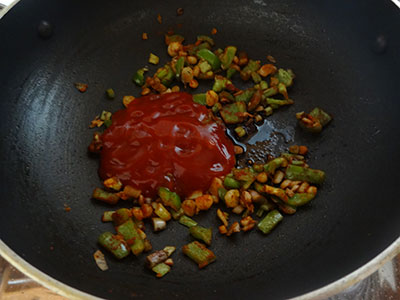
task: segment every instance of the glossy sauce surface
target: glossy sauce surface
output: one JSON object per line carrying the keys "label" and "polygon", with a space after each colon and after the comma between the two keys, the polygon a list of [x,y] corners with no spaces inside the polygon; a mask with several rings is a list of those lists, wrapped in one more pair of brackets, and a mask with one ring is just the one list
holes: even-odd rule
{"label": "glossy sauce surface", "polygon": [[141,190],[145,196],[154,197],[157,193],[157,188],[161,186],[168,187],[183,196],[187,196],[192,192],[199,189],[205,191],[209,188],[212,178],[229,173],[235,164],[234,147],[232,141],[226,136],[224,126],[215,122],[209,117],[209,113],[205,106],[194,103],[190,94],[180,92],[160,95],[152,95],[138,98],[129,104],[128,108],[114,113],[112,117],[112,124],[102,135],[103,145],[99,175],[104,179],[114,176],[118,177],[124,185],[130,185]]}

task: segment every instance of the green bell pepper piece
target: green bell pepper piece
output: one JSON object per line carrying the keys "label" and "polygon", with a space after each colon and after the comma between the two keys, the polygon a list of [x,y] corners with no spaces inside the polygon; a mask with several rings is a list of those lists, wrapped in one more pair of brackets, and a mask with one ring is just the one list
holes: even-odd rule
{"label": "green bell pepper piece", "polygon": [[258,224],[257,226],[259,230],[261,230],[264,234],[268,234],[283,218],[283,216],[276,210],[272,210],[274,211],[269,212]]}
{"label": "green bell pepper piece", "polygon": [[239,123],[244,121],[244,114],[242,114],[246,112],[246,103],[242,102],[235,102],[235,103],[224,105],[220,111],[220,113],[223,119],[226,124],[234,124]]}
{"label": "green bell pepper piece", "polygon": [[201,61],[200,61],[198,65],[200,69],[200,72],[204,74],[213,69],[212,68],[211,66],[207,61],[203,60]]}
{"label": "green bell pepper piece", "polygon": [[290,105],[294,103],[294,101],[290,99],[280,100],[281,99],[266,98],[266,101],[269,106],[270,104],[272,108],[277,108],[281,106],[288,105]]}
{"label": "green bell pepper piece", "polygon": [[184,66],[185,61],[184,57],[180,57],[177,61],[175,67],[176,71],[175,76],[179,81],[181,74],[181,72]]}
{"label": "green bell pepper piece", "polygon": [[271,198],[274,203],[278,206],[280,211],[285,212],[283,213],[291,215],[295,213],[296,213],[297,210],[296,207],[290,205],[286,203],[280,199],[276,197],[272,196]]}
{"label": "green bell pepper piece", "polygon": [[227,87],[228,84],[232,84],[232,82],[228,79],[222,76],[217,75],[214,79],[215,80],[213,85],[212,90],[218,93],[219,92],[220,92]]}
{"label": "green bell pepper piece", "polygon": [[282,83],[287,87],[291,86],[293,84],[293,80],[295,77],[295,76],[292,70],[285,70],[280,68],[277,73],[276,76],[281,83]]}
{"label": "green bell pepper piece", "polygon": [[146,70],[145,68],[141,68],[134,74],[132,79],[135,84],[139,86],[143,86],[145,82],[144,74]]}
{"label": "green bell pepper piece", "polygon": [[221,62],[217,56],[211,51],[207,49],[201,49],[196,53],[198,57],[203,59],[207,61],[211,66],[213,70],[216,70],[220,68],[221,66]]}
{"label": "green bell pepper piece", "polygon": [[226,91],[221,91],[219,94],[219,99],[225,98],[229,100],[231,102],[233,102],[235,100],[234,96],[230,93]]}
{"label": "green bell pepper piece", "polygon": [[136,255],[137,256],[143,252],[144,250],[144,242],[139,233],[137,230],[136,226],[132,220],[133,219],[129,219],[129,220],[122,224],[116,227],[116,229],[119,235],[123,236],[124,239],[130,246],[132,253]]}
{"label": "green bell pepper piece", "polygon": [[274,174],[277,168],[279,168],[282,164],[286,162],[286,159],[282,157],[279,157],[272,160],[264,165],[264,171],[271,174]]}
{"label": "green bell pepper piece", "polygon": [[98,240],[99,244],[112,253],[116,258],[121,259],[129,255],[130,249],[126,242],[127,241],[125,241],[121,239],[109,232],[105,232],[99,236]]}
{"label": "green bell pepper piece", "polygon": [[263,99],[266,99],[267,98],[275,95],[278,94],[278,89],[275,85],[274,87],[267,88],[263,93]]}
{"label": "green bell pepper piece", "polygon": [[112,220],[115,226],[121,225],[130,219],[132,215],[131,210],[130,210],[126,208],[122,208],[115,211],[115,212],[112,216]]}
{"label": "green bell pepper piece", "polygon": [[171,269],[172,268],[168,265],[164,263],[159,263],[161,264],[158,264],[152,268],[152,271],[156,273],[156,277],[160,278],[166,275]]}
{"label": "green bell pepper piece", "polygon": [[201,226],[197,225],[198,226],[191,226],[189,229],[191,235],[196,239],[203,241],[208,245],[210,246],[211,245],[212,237],[212,229],[210,228],[205,228]]}
{"label": "green bell pepper piece", "polygon": [[214,261],[215,261],[216,257],[214,253],[211,250],[207,249],[205,245],[196,241],[193,242],[188,244],[182,247],[182,252],[195,262],[197,263],[199,268],[203,268]]}
{"label": "green bell pepper piece", "polygon": [[308,114],[315,118],[319,120],[322,126],[326,126],[332,119],[332,117],[327,113],[320,108],[317,107],[315,108]]}
{"label": "green bell pepper piece", "polygon": [[114,205],[119,201],[119,196],[113,193],[108,192],[100,188],[95,188],[92,195],[93,198],[109,204]]}
{"label": "green bell pepper piece", "polygon": [[211,109],[214,114],[215,114],[222,108],[222,104],[218,102],[219,103],[214,104],[212,108]]}
{"label": "green bell pepper piece", "polygon": [[193,100],[194,102],[202,105],[206,105],[206,94],[204,93],[200,93],[202,94],[194,94],[193,96]]}
{"label": "green bell pepper piece", "polygon": [[209,46],[213,46],[215,45],[214,41],[211,37],[204,35],[201,35],[197,36],[197,41],[206,42],[209,44],[211,45]]}
{"label": "green bell pepper piece", "polygon": [[247,168],[237,169],[235,168],[232,170],[234,178],[237,180],[242,181],[254,181],[256,176],[252,168],[246,167]]}
{"label": "green bell pepper piece", "polygon": [[253,72],[257,72],[260,67],[260,61],[255,61],[250,59],[247,65],[241,70],[240,75],[242,79],[242,80],[246,81],[250,79],[252,71]]}
{"label": "green bell pepper piece", "polygon": [[223,201],[227,192],[227,191],[226,189],[221,187],[221,188],[218,189],[218,195],[219,199]]}
{"label": "green bell pepper piece", "polygon": [[166,68],[167,72],[167,74],[161,79],[161,83],[167,87],[171,84],[176,74],[175,74],[173,70],[169,65],[165,65],[164,68]]}
{"label": "green bell pepper piece", "polygon": [[253,81],[253,82],[257,84],[261,82],[262,80],[261,76],[256,72],[251,72],[251,77]]}
{"label": "green bell pepper piece", "polygon": [[231,64],[233,60],[237,50],[238,49],[234,46],[229,46],[227,47],[226,47],[224,52],[221,56],[221,61],[222,69],[224,70],[228,68]]}
{"label": "green bell pepper piece", "polygon": [[170,214],[171,214],[174,220],[179,220],[181,216],[182,217],[184,215],[184,211],[183,211],[182,207],[177,211],[176,211],[172,209],[170,210]]}
{"label": "green bell pepper piece", "polygon": [[295,207],[303,206],[304,205],[311,201],[311,200],[315,198],[315,195],[310,193],[296,193],[294,196],[288,199],[288,204]]}
{"label": "green bell pepper piece", "polygon": [[240,102],[244,102],[248,103],[251,99],[255,91],[253,88],[249,88],[251,89],[244,90],[243,93],[240,94],[235,96],[235,101]]}
{"label": "green bell pepper piece", "polygon": [[113,221],[113,214],[116,212],[114,211],[105,211],[104,213],[103,211],[102,219],[101,217],[102,222],[109,222]]}
{"label": "green bell pepper piece", "polygon": [[185,215],[182,215],[179,220],[179,223],[185,226],[191,228],[189,227],[197,226],[198,223],[196,221]]}
{"label": "green bell pepper piece", "polygon": [[325,178],[325,172],[319,170],[292,165],[288,165],[286,169],[286,178],[290,180],[295,180],[306,181],[310,183],[317,184],[321,184],[324,182]]}
{"label": "green bell pepper piece", "polygon": [[224,180],[224,186],[229,189],[239,189],[240,187],[241,186],[239,181],[238,181],[230,175],[227,175]]}
{"label": "green bell pepper piece", "polygon": [[158,191],[158,194],[162,201],[164,205],[170,207],[176,211],[178,211],[181,207],[181,200],[178,194],[169,190],[168,188],[160,187]]}
{"label": "green bell pepper piece", "polygon": [[264,91],[268,89],[268,83],[266,81],[262,81],[258,84],[260,85],[260,89]]}

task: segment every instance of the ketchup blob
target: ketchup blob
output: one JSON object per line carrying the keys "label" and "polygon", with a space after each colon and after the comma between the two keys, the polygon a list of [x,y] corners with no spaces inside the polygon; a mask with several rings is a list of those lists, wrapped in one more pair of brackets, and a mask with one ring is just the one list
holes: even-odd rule
{"label": "ketchup blob", "polygon": [[157,194],[157,189],[162,186],[167,187],[186,197],[196,190],[206,191],[209,187],[213,177],[228,174],[235,165],[234,146],[231,140],[226,136],[223,124],[215,122],[205,106],[194,103],[190,94],[181,92],[158,95],[151,95],[138,98],[131,102],[126,109],[118,111],[112,115],[112,125],[102,134],[103,147],[101,153],[101,162],[99,173],[102,179],[117,176],[122,183],[140,189],[144,196],[153,197]]}

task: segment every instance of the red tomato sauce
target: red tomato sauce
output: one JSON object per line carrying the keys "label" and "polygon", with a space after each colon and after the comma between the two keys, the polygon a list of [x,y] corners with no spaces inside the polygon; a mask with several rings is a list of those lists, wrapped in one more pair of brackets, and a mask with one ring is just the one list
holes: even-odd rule
{"label": "red tomato sauce", "polygon": [[234,145],[226,135],[224,126],[212,120],[206,107],[193,102],[191,94],[179,92],[146,96],[136,99],[128,105],[127,109],[118,111],[112,115],[112,125],[102,134],[103,147],[101,154],[101,162],[99,173],[102,179],[117,176],[124,185],[128,185],[140,189],[145,196],[154,197],[157,193],[158,187],[164,186],[176,191],[179,195],[187,196],[195,190],[207,191],[213,177],[228,174],[235,165]]}

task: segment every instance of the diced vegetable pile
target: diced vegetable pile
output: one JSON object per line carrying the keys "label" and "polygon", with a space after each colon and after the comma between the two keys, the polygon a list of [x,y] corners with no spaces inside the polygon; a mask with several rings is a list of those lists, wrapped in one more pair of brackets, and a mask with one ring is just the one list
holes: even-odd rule
{"label": "diced vegetable pile", "polygon": [[[293,84],[294,74],[291,70],[279,69],[272,63],[261,64],[261,61],[249,59],[246,53],[238,50],[236,46],[228,46],[224,49],[220,48],[212,50],[215,45],[214,40],[210,37],[202,35],[197,37],[197,41],[193,44],[183,45],[184,37],[177,35],[166,35],[165,40],[168,53],[173,59],[157,70],[153,76],[145,77],[146,67],[140,69],[133,75],[133,82],[142,88],[141,96],[151,93],[162,93],[179,91],[180,87],[173,83],[181,83],[195,90],[199,85],[199,80],[212,81],[211,89],[204,93],[194,94],[193,98],[195,102],[209,107],[215,115],[221,117],[225,124],[238,124],[248,120],[256,122],[262,122],[263,118],[270,115],[281,106],[289,105],[295,103],[289,97],[287,89]],[[237,76],[244,81],[252,80],[253,86],[244,90],[239,89],[233,84],[232,79]],[[238,126],[235,130],[239,138],[247,135],[245,127]],[[148,62],[160,61],[152,53]]]}
{"label": "diced vegetable pile", "polygon": [[[177,221],[188,228],[188,232],[195,241],[183,246],[182,252],[202,268],[215,261],[216,256],[208,247],[212,247],[213,229],[204,227],[191,218],[198,214],[210,210],[213,205],[219,205],[215,212],[221,224],[218,228],[219,233],[228,237],[241,231],[246,232],[256,227],[262,234],[268,234],[283,220],[283,216],[293,214],[302,206],[310,202],[317,195],[317,186],[322,184],[326,175],[322,170],[311,169],[306,162],[307,147],[294,145],[278,157],[266,159],[265,163],[257,164],[241,169],[235,168],[227,176],[214,178],[208,192],[196,191],[184,199],[174,192],[164,187],[158,188],[158,197],[154,199],[144,197],[141,191],[130,186],[123,186],[116,176],[103,181],[104,188],[95,188],[92,197],[115,206],[120,200],[131,200],[134,207],[103,212],[102,222],[113,222],[116,232],[104,232],[98,239],[99,243],[119,260],[132,253],[137,256],[153,249],[145,233],[145,220],[150,220],[154,232],[165,230],[168,222]],[[137,71],[132,79],[135,84],[141,87],[141,94],[177,92],[180,88],[178,82],[195,90],[199,85],[199,80],[212,81],[211,88],[206,92],[192,95],[194,102],[207,106],[217,118],[221,118],[229,126],[235,124],[234,131],[239,138],[247,135],[246,124],[262,121],[280,107],[295,103],[288,95],[288,88],[292,86],[295,76],[292,70],[275,67],[275,60],[269,56],[268,63],[250,59],[246,53],[238,50],[235,46],[213,49],[215,43],[211,37],[200,35],[194,44],[183,45],[184,39],[181,35],[165,35],[166,50],[173,59],[157,70],[153,76],[144,76],[148,70],[145,66]],[[147,256],[147,266],[155,272],[157,277],[161,277],[169,272],[173,263],[171,256],[175,250],[175,246],[168,246]],[[331,120],[331,116],[318,107],[307,114],[303,112],[296,114],[300,126],[312,132],[320,132]],[[91,127],[111,126],[111,113],[105,111],[92,122]],[[101,134],[96,132],[88,150],[99,154],[102,147]],[[242,90],[236,87],[231,80],[236,76],[240,77],[243,81],[253,81],[252,87]],[[123,96],[123,103],[126,108],[136,98],[132,96]],[[149,64],[159,64],[159,58],[154,54],[149,53]],[[106,90],[106,94],[109,99],[115,99],[115,91],[111,88]],[[240,221],[228,222],[231,213],[241,216]],[[237,146],[234,153],[239,154],[243,153],[243,149]],[[83,92],[88,87],[81,84],[77,88]]]}
{"label": "diced vegetable pile", "polygon": [[[196,241],[182,247],[182,252],[198,264],[199,268],[204,267],[215,260],[217,256],[206,246],[211,246],[213,237],[212,228],[206,228],[198,224],[192,217],[204,211],[210,210],[212,206],[222,202],[225,208],[219,207],[215,212],[221,223],[218,229],[220,234],[228,236],[241,231],[249,231],[256,227],[264,234],[268,234],[283,218],[284,214],[294,214],[298,208],[310,202],[317,195],[317,186],[323,183],[325,176],[324,171],[309,168],[305,160],[305,156],[308,150],[306,146],[290,146],[289,152],[270,160],[264,164],[255,164],[250,167],[240,169],[234,168],[231,173],[223,177],[215,177],[207,193],[196,191],[184,200],[177,194],[161,186],[158,191],[158,197],[154,199],[144,197],[140,191],[130,186],[123,186],[117,177],[109,178],[103,182],[105,188],[96,188],[93,193],[93,198],[111,204],[115,204],[120,200],[131,200],[134,205],[131,209],[123,208],[113,211],[105,211],[102,218],[102,222],[113,222],[117,233],[105,232],[99,238],[99,243],[113,254],[116,258],[121,259],[132,253],[137,256],[153,249],[144,231],[144,220],[150,220],[155,232],[164,230],[172,219],[189,228],[188,232]],[[171,259],[166,263],[173,251],[168,256],[163,252],[158,251],[148,256],[148,260],[155,261],[159,264],[151,263],[150,267],[160,277],[167,273],[173,263]],[[241,215],[241,221],[229,223],[229,213]],[[153,259],[154,255],[159,258]]]}

